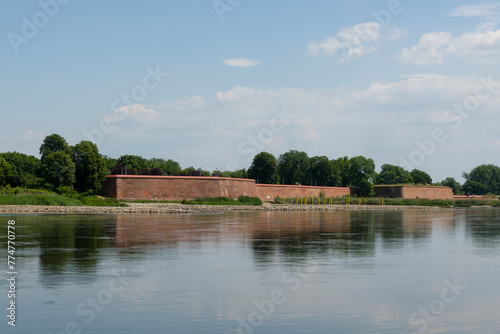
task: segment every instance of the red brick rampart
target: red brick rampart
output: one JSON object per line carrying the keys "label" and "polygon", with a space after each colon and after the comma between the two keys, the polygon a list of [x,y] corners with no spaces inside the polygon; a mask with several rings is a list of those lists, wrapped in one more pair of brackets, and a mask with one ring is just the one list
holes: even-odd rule
{"label": "red brick rampart", "polygon": [[416,199],[416,198],[437,199],[453,199],[453,193],[451,187],[435,186],[384,186],[374,186],[374,191],[377,197],[393,198]]}
{"label": "red brick rampart", "polygon": [[166,200],[193,199],[197,197],[225,197],[236,198],[242,195],[252,197],[257,196],[265,202],[268,198],[273,201],[276,196],[285,197],[318,197],[321,191],[326,197],[340,197],[344,195],[349,195],[349,188],[331,187],[318,187],[287,185],[272,185],[256,184],[254,179],[243,179],[216,177],[163,176],[121,175],[108,175],[99,194],[108,197],[133,200],[145,199],[149,200],[153,199]]}
{"label": "red brick rampart", "polygon": [[[146,199],[170,200],[193,199],[199,197],[223,197],[236,198],[242,195],[251,197],[258,196],[262,201],[272,200],[276,197],[318,197],[321,193],[327,197],[341,197],[345,195],[350,195],[350,188],[344,187],[326,187],[310,186],[256,184],[255,180],[217,177],[162,176],[122,175],[108,175],[99,194],[108,197],[133,200]],[[374,191],[377,196],[388,198],[419,198],[442,199],[453,199],[452,189],[447,187],[391,186],[375,186]]]}
{"label": "red brick rampart", "polygon": [[282,198],[285,197],[289,198],[298,197],[319,197],[321,192],[326,197],[341,197],[345,195],[350,195],[350,188],[346,187],[329,187],[307,186],[283,185],[256,184],[257,192],[257,196],[264,201],[272,201],[278,196]]}
{"label": "red brick rampart", "polygon": [[104,196],[122,199],[145,199],[149,200],[154,199],[174,200],[181,199],[193,199],[197,197],[225,197],[236,198],[241,195],[253,197],[256,196],[255,180],[212,177],[157,176],[115,175],[108,175],[104,183],[100,193]]}

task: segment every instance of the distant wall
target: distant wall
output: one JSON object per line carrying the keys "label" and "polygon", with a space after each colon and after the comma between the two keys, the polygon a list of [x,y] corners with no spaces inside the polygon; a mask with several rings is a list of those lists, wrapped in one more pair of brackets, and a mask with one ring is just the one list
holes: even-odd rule
{"label": "distant wall", "polygon": [[431,186],[427,187],[421,186],[374,186],[374,191],[377,197],[393,198],[416,199],[416,198],[439,199],[453,199],[453,193],[451,187],[443,187]]}
{"label": "distant wall", "polygon": [[99,194],[104,196],[121,199],[138,200],[142,199],[149,200],[153,199],[168,200],[193,199],[197,197],[225,197],[236,198],[242,195],[253,197],[258,197],[264,201],[268,199],[273,200],[276,196],[285,197],[318,197],[321,191],[326,197],[339,197],[350,194],[350,188],[332,187],[318,187],[287,185],[271,185],[257,184],[251,179],[243,179],[211,177],[167,176],[118,175],[108,175]]}
{"label": "distant wall", "polygon": [[321,191],[326,197],[341,197],[345,195],[350,195],[350,188],[344,187],[328,187],[306,186],[284,185],[277,185],[257,184],[256,187],[257,191],[257,195],[260,199],[264,201],[269,200],[273,201],[275,197],[280,196],[281,198],[286,197],[290,198],[293,197],[318,197]]}

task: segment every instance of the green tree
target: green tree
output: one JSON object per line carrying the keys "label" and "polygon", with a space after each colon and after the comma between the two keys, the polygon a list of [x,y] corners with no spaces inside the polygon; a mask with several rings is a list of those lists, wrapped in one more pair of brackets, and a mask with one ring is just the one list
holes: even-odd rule
{"label": "green tree", "polygon": [[148,164],[150,168],[158,168],[162,170],[163,174],[167,175],[171,175],[179,173],[181,171],[181,167],[179,163],[171,159],[166,160],[161,158],[153,158],[148,160]]}
{"label": "green tree", "polygon": [[0,157],[2,157],[9,163],[12,168],[13,177],[10,184],[15,187],[20,186],[20,187],[33,188],[37,186],[39,180],[37,176],[37,172],[40,166],[40,160],[33,156],[20,153],[16,152],[0,153]]}
{"label": "green tree", "polygon": [[106,161],[99,152],[96,145],[89,141],[82,141],[72,149],[73,155],[73,160],[76,169],[75,176],[76,180],[75,185],[76,190],[82,192],[90,191],[91,192],[96,192],[101,188],[102,184],[106,178],[107,166]]}
{"label": "green tree", "polygon": [[365,179],[362,179],[358,185],[357,184],[358,195],[362,197],[368,197],[372,195],[373,193],[373,184],[369,181]]}
{"label": "green tree", "polygon": [[248,170],[248,178],[255,179],[258,183],[267,184],[273,184],[277,183],[278,179],[278,166],[276,158],[271,154],[267,152],[262,152],[257,154],[254,158],[252,163]]}
{"label": "green tree", "polygon": [[325,186],[337,186],[341,184],[341,174],[339,166],[335,164],[331,161],[325,156],[317,156],[310,158],[310,174],[314,185]]}
{"label": "green tree", "polygon": [[161,168],[167,175],[170,174],[170,175],[175,174],[181,171],[181,166],[178,162],[171,159],[167,159],[169,160],[166,160],[162,168]]}
{"label": "green tree", "polygon": [[57,189],[61,186],[72,188],[75,181],[75,170],[76,172],[75,164],[72,160],[70,155],[61,151],[46,153],[41,162],[40,173],[45,187],[53,189]]}
{"label": "green tree", "polygon": [[148,160],[140,156],[136,155],[123,155],[118,158],[117,164],[120,164],[127,171],[126,174],[132,175],[144,169],[149,168],[148,161]]}
{"label": "green tree", "polygon": [[372,183],[375,177],[376,177],[375,166],[373,159],[362,157],[364,156],[357,156],[350,159],[348,172],[349,184],[350,187],[356,188],[357,193],[361,196],[370,196],[372,188]]}
{"label": "green tree", "polygon": [[346,187],[350,186],[349,173],[350,160],[346,155],[345,157],[341,157],[335,160],[332,160],[332,162],[340,172],[340,184],[337,184],[337,186],[341,186]]}
{"label": "green tree", "polygon": [[71,153],[69,145],[63,137],[57,134],[51,134],[53,135],[46,136],[40,147],[39,152],[41,156],[41,161],[48,153],[60,151],[69,154]]}
{"label": "green tree", "polygon": [[231,178],[235,178],[248,179],[249,178],[247,170],[244,168],[238,170],[230,172],[230,176]]}
{"label": "green tree", "polygon": [[11,181],[14,176],[11,165],[2,157],[0,157],[0,186],[2,187],[6,185],[9,185]]}
{"label": "green tree", "polygon": [[375,168],[375,164],[372,158],[366,158],[362,156],[357,156],[350,159],[349,164],[348,174],[348,178],[350,185],[356,186],[363,180],[369,180],[371,183],[376,175]]}
{"label": "green tree", "polygon": [[310,160],[306,152],[294,150],[290,150],[290,151],[279,156],[278,161],[278,169],[279,181],[285,184],[308,184],[310,179]]}
{"label": "green tree", "polygon": [[105,160],[106,164],[106,174],[109,175],[111,174],[111,172],[117,164],[118,162],[118,160],[114,158],[112,158],[108,156],[104,155],[103,158]]}
{"label": "green tree", "polygon": [[463,194],[462,185],[453,178],[451,177],[447,177],[446,179],[440,182],[440,185],[445,186],[452,188],[453,194],[457,195],[462,194]]}
{"label": "green tree", "polygon": [[472,180],[470,180],[465,182],[463,188],[465,193],[472,195],[481,195],[490,193],[488,185],[487,185],[483,183]]}
{"label": "green tree", "polygon": [[481,195],[490,193],[496,195],[500,194],[500,167],[491,164],[477,166],[469,173],[463,173],[463,176],[466,181],[463,187],[464,191],[469,192],[472,194]]}
{"label": "green tree", "polygon": [[411,177],[413,178],[413,182],[416,184],[432,184],[432,179],[430,176],[430,175],[423,171],[421,171],[417,169],[413,169],[410,173],[411,173]]}
{"label": "green tree", "polygon": [[406,170],[399,166],[388,164],[384,164],[381,168],[381,172],[378,174],[376,182],[378,184],[387,184],[389,185],[396,184],[413,183],[413,179],[410,173]]}

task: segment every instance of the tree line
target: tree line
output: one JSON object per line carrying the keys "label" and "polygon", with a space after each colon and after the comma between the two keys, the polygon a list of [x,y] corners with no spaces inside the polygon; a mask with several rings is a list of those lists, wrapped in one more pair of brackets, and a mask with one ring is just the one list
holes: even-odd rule
{"label": "tree line", "polygon": [[500,194],[500,167],[491,164],[478,166],[468,173],[462,174],[466,181],[463,185],[450,177],[438,183],[432,183],[432,178],[426,172],[415,169],[410,172],[397,165],[382,164],[380,173],[376,172],[374,159],[359,156],[330,159],[325,156],[309,157],[306,152],[294,150],[281,154],[278,158],[267,152],[257,153],[248,169],[243,168],[236,171],[209,171],[192,167],[182,169],[179,163],[171,159],[153,158],[147,159],[137,155],[122,155],[118,159],[101,155],[96,145],[89,141],[83,141],[71,147],[64,138],[56,133],[44,138],[39,150],[40,158],[16,152],[0,153],[0,187],[6,186],[30,188],[43,188],[61,192],[72,190],[94,194],[99,190],[107,175],[161,175],[194,176],[212,176],[255,179],[257,183],[270,184],[305,185],[341,187],[352,187],[362,196],[370,196],[373,192],[373,185],[390,184],[407,184],[440,185],[452,187],[454,194]]}
{"label": "tree line", "polygon": [[370,196],[373,192],[373,185],[410,184],[448,186],[452,188],[454,194],[471,194],[480,195],[489,194],[500,195],[500,167],[491,164],[478,166],[468,173],[462,173],[466,183],[462,185],[451,176],[434,184],[430,175],[424,171],[416,169],[408,171],[399,166],[388,164],[382,164],[380,173],[376,173],[374,160],[361,156],[330,159],[325,156],[319,156],[309,157],[305,151],[290,150],[289,152],[282,154],[277,158],[267,152],[262,152],[256,155],[248,171],[249,178],[255,179],[258,183],[277,184],[346,187],[354,188],[360,196]]}

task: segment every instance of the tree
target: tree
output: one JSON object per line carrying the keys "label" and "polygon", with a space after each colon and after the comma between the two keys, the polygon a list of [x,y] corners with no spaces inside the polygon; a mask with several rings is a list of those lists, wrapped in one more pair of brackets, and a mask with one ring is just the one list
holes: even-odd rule
{"label": "tree", "polygon": [[278,169],[279,181],[285,184],[307,184],[310,179],[310,160],[306,152],[294,150],[290,150],[290,151],[279,156],[278,161]]}
{"label": "tree", "polygon": [[445,186],[452,188],[453,194],[457,195],[463,193],[462,189],[462,185],[453,178],[451,177],[447,177],[446,179],[440,182],[440,185]]}
{"label": "tree", "polygon": [[60,151],[56,151],[45,154],[41,162],[40,173],[42,180],[46,188],[56,189],[63,186],[72,188],[75,181],[75,170],[76,172],[75,164],[72,160],[69,154]]}
{"label": "tree", "polygon": [[248,171],[244,168],[238,170],[230,172],[230,177],[233,178],[238,178],[245,179],[249,178],[248,173]]}
{"label": "tree", "polygon": [[378,184],[396,184],[413,183],[414,181],[410,173],[406,170],[399,166],[388,164],[384,164],[381,168],[381,172],[378,174],[376,182]]}
{"label": "tree", "polygon": [[145,168],[141,170],[138,173],[138,175],[151,175],[151,170],[147,168]]}
{"label": "tree", "polygon": [[223,172],[219,171],[221,170],[215,169],[216,170],[212,171],[211,176],[214,177],[221,177],[225,176],[223,174]]}
{"label": "tree", "polygon": [[103,159],[105,160],[106,164],[106,170],[107,168],[106,174],[108,175],[112,174],[112,171],[116,166],[118,162],[118,160],[114,158],[108,157],[110,156],[103,155]]}
{"label": "tree", "polygon": [[133,175],[137,174],[137,171],[140,171],[146,168],[149,168],[148,161],[140,156],[136,155],[123,155],[118,158],[118,159],[117,163],[121,165],[125,168],[126,172],[125,174],[128,175]]}
{"label": "tree", "polygon": [[72,148],[72,157],[75,164],[75,176],[76,180],[75,185],[75,189],[80,192],[84,192],[88,191],[92,192],[96,192],[101,188],[102,184],[106,178],[107,170],[107,166],[106,161],[99,152],[97,146],[93,143],[89,141],[82,141]]}
{"label": "tree", "polygon": [[177,162],[171,159],[167,159],[161,168],[164,172],[164,173],[172,175],[177,173],[181,171],[182,170],[180,164]]}
{"label": "tree", "polygon": [[278,179],[278,166],[276,158],[271,154],[267,152],[261,152],[255,156],[251,165],[248,170],[248,178],[255,179],[258,183],[267,184],[273,184],[277,183]]}
{"label": "tree", "polygon": [[340,185],[341,181],[341,177],[340,168],[325,156],[316,156],[311,158],[310,159],[310,174],[314,185],[327,186],[336,186]]}
{"label": "tree", "polygon": [[39,152],[41,156],[41,161],[48,153],[61,151],[67,154],[71,153],[69,145],[63,137],[57,134],[51,134],[53,135],[46,136],[40,147]]}
{"label": "tree", "polygon": [[350,184],[349,177],[348,173],[349,173],[350,160],[346,155],[345,157],[341,157],[335,160],[332,160],[332,163],[337,167],[335,168],[339,170],[340,176],[340,184],[336,184],[339,186],[348,187]]}
{"label": "tree", "polygon": [[492,194],[500,194],[500,167],[490,164],[486,165],[481,165],[475,168],[469,173],[463,173],[463,177],[464,177],[466,181],[463,187],[464,190],[473,194],[479,195],[491,193]]}
{"label": "tree", "polygon": [[423,171],[421,171],[417,169],[413,169],[410,173],[414,183],[417,184],[432,184],[432,179],[430,175]]}
{"label": "tree", "polygon": [[486,184],[472,180],[468,180],[470,181],[466,181],[463,187],[464,191],[469,195],[469,194],[474,195],[481,195],[490,193],[490,189],[489,188]]}
{"label": "tree", "polygon": [[356,186],[360,184],[362,180],[367,180],[372,182],[376,174],[375,169],[375,164],[373,159],[362,157],[364,156],[358,156],[350,159],[349,164],[348,174],[348,178],[350,185]]}
{"label": "tree", "polygon": [[162,170],[161,169],[157,167],[153,167],[150,171],[151,175],[162,176],[164,175]]}
{"label": "tree", "polygon": [[370,187],[375,177],[376,177],[375,166],[373,159],[362,157],[364,156],[358,156],[350,159],[348,172],[349,184],[350,187],[356,188],[356,190],[360,196],[368,196],[371,194],[372,186]]}
{"label": "tree", "polygon": [[4,186],[10,184],[11,180],[14,176],[11,165],[7,162],[4,158],[0,157],[0,186]]}
{"label": "tree", "polygon": [[365,179],[364,179],[360,181],[360,182],[357,186],[358,191],[358,195],[362,197],[367,197],[372,195],[373,193],[373,184],[369,181]]}
{"label": "tree", "polygon": [[37,186],[39,180],[37,176],[37,171],[40,166],[40,160],[33,156],[20,153],[16,152],[9,152],[0,154],[10,165],[12,169],[13,176],[11,180],[10,185],[15,187],[19,186],[21,187],[32,188]]}
{"label": "tree", "polygon": [[166,160],[161,158],[153,158],[148,160],[148,166],[151,168],[158,168],[162,170],[164,176],[165,175],[171,175],[179,173],[181,171],[181,167],[179,163],[175,161],[170,159]]}

